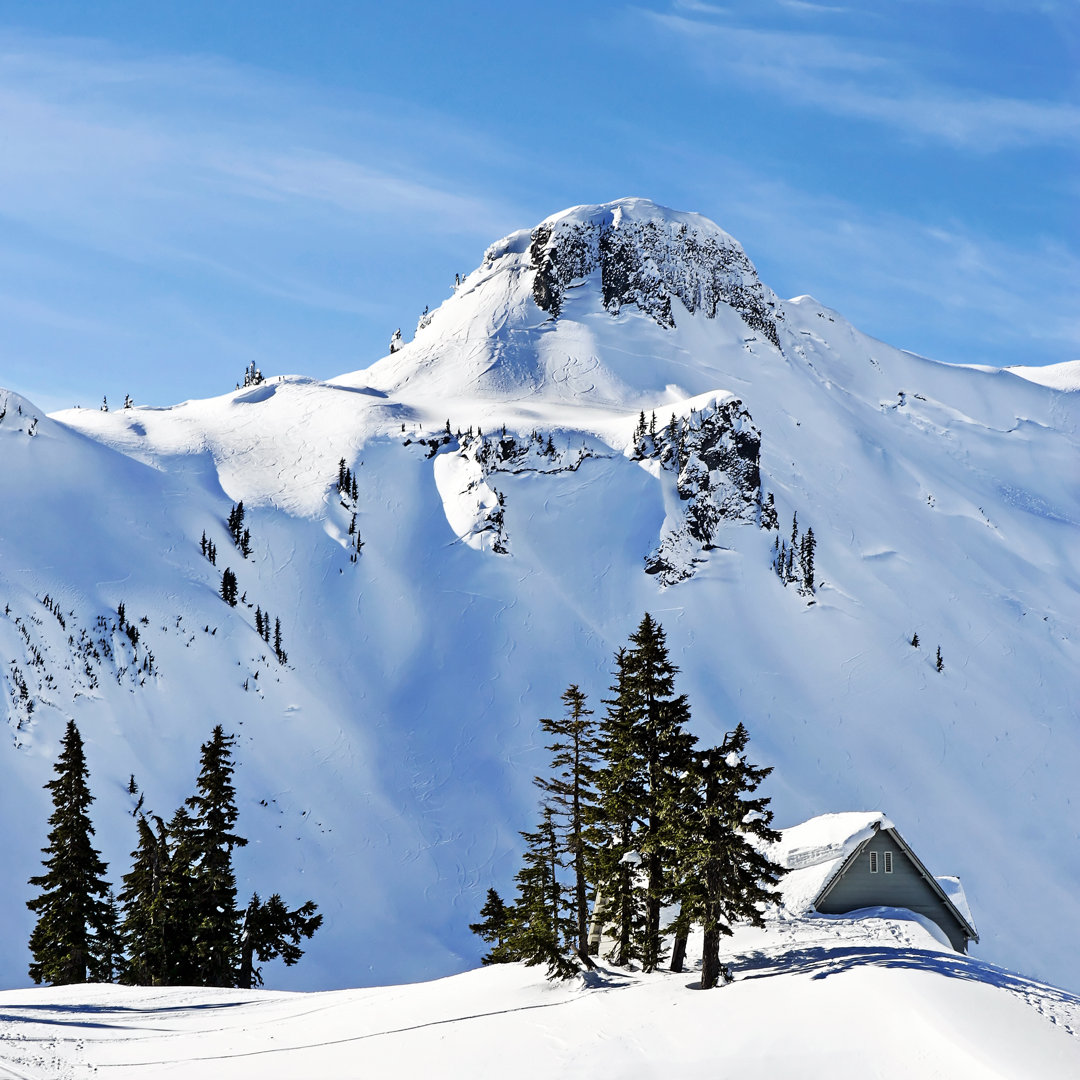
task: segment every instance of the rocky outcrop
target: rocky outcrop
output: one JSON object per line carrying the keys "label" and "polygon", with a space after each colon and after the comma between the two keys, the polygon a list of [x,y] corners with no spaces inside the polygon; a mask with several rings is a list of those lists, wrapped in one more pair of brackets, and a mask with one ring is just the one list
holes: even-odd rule
{"label": "rocky outcrop", "polygon": [[655,459],[664,472],[673,473],[681,513],[675,517],[670,512],[658,547],[646,558],[646,572],[657,575],[666,586],[691,576],[703,553],[716,546],[718,532],[723,523],[762,523],[762,501],[759,464],[761,435],[741,401],[733,398],[707,406],[681,418],[673,416],[663,428],[641,421],[635,436],[633,456],[640,460]]}
{"label": "rocky outcrop", "polygon": [[543,224],[534,230],[528,256],[534,270],[533,297],[539,308],[559,318],[568,288],[598,274],[604,307],[615,316],[625,306],[634,306],[664,328],[675,327],[671,300],[674,296],[692,313],[700,311],[712,319],[721,304],[733,308],[749,327],[779,346],[777,320],[783,317],[776,301],[761,283],[753,266],[737,242],[719,230],[707,231],[680,220],[627,218],[616,210],[579,220],[571,218]]}

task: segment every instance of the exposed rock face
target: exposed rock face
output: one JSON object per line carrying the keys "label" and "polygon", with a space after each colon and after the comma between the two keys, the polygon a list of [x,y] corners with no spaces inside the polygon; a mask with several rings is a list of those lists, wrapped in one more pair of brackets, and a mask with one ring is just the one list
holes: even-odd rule
{"label": "exposed rock face", "polygon": [[477,550],[488,550],[501,555],[510,554],[510,540],[505,527],[505,495],[494,486],[493,475],[499,473],[537,473],[554,474],[576,471],[584,460],[598,455],[596,449],[585,444],[571,446],[560,432],[558,440],[534,430],[527,438],[503,431],[501,435],[473,434],[470,427],[469,433],[460,437],[456,451],[438,454],[442,446],[452,441],[449,435],[427,441],[436,457],[436,482],[442,496],[448,520],[463,541]]}
{"label": "exposed rock face", "polygon": [[664,584],[672,584],[692,576],[701,552],[714,548],[720,524],[727,522],[761,524],[762,504],[759,463],[760,433],[740,400],[731,398],[679,419],[674,418],[654,435],[644,434],[637,440],[636,457],[657,458],[664,470],[676,473],[675,487],[684,506],[681,523],[668,522],[658,547],[646,560],[646,572],[658,575]]}
{"label": "exposed rock face", "polygon": [[750,327],[776,345],[780,344],[775,321],[783,316],[759,280],[752,264],[735,241],[718,231],[712,234],[682,221],[628,219],[613,211],[584,221],[570,219],[542,225],[533,231],[529,254],[535,273],[532,296],[539,307],[558,319],[567,289],[598,272],[604,307],[614,315],[631,304],[665,328],[674,327],[671,299],[676,296],[691,313],[701,311],[711,319],[721,303],[732,307]]}

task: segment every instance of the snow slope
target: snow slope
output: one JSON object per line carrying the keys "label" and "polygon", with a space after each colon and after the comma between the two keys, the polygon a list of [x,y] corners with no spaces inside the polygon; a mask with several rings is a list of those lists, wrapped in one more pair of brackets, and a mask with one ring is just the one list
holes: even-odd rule
{"label": "snow slope", "polygon": [[568,1077],[774,1076],[780,1080],[951,1078],[1009,1080],[1072,1078],[1080,1069],[1080,998],[942,948],[918,923],[885,911],[872,920],[823,919],[737,934],[726,956],[741,974],[733,984],[710,992],[695,990],[696,975],[659,973],[647,977],[606,969],[568,984],[549,985],[539,973],[516,964],[478,970],[429,983],[313,994],[93,986],[0,992],[0,1068],[13,1076],[59,1080],[114,1074],[135,1078],[198,1075],[213,1080],[319,1077],[325,1080],[378,1076],[499,1078]]}
{"label": "snow slope", "polygon": [[[1070,794],[1080,761],[1077,428],[1080,399],[1009,372],[943,366],[872,340],[808,297],[779,302],[733,241],[705,219],[630,200],[572,210],[499,243],[400,351],[327,383],[293,375],[169,409],[73,410],[19,426],[15,394],[1,423],[0,656],[10,744],[0,752],[0,808],[24,825],[4,839],[13,885],[1,900],[10,931],[0,946],[0,979],[9,986],[25,981],[26,878],[36,871],[47,809],[43,791],[65,718],[77,717],[87,743],[100,842],[118,877],[135,840],[126,785],[134,772],[150,807],[167,815],[193,784],[198,746],[218,720],[240,734],[241,826],[254,842],[237,856],[243,887],[317,901],[328,919],[299,968],[267,971],[269,985],[319,989],[434,977],[474,966],[480,949],[467,930],[491,884],[508,893],[521,829],[532,825],[532,777],[546,762],[536,723],[576,681],[599,709],[615,652],[648,609],[663,623],[703,741],[746,722],[756,758],[777,768],[768,784],[780,826],[824,812],[881,805],[932,872],[961,876],[981,935],[979,956],[1075,987],[1080,945],[1064,930],[1080,917],[1080,817]],[[816,597],[782,585],[770,567],[774,540],[790,536],[793,513],[817,535]],[[252,604],[281,617],[288,663],[281,666],[254,631]],[[114,616],[121,600],[155,663],[144,683]],[[244,560],[224,532],[231,503],[244,500],[254,553]],[[663,439],[673,413],[694,467],[675,475]],[[247,603],[231,610],[216,595],[223,567],[235,570]],[[358,478],[356,506],[335,490],[341,457]],[[640,411],[657,414],[658,437],[643,451],[635,432]],[[199,554],[203,531],[218,544],[216,568]],[[771,492],[779,529],[763,528]],[[78,652],[82,630],[101,659]]]}

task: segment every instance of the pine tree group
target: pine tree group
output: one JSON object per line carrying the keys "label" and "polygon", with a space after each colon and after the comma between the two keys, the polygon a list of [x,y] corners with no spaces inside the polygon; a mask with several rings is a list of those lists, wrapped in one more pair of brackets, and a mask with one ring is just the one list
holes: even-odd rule
{"label": "pine tree group", "polygon": [[[136,807],[137,846],[116,902],[104,877],[106,866],[89,840],[94,833],[86,811],[91,801],[81,740],[73,722],[69,723],[56,769],[57,779],[49,783],[55,806],[45,861],[46,873],[29,881],[44,891],[27,905],[40,916],[29,943],[33,958],[29,973],[35,982],[66,983],[113,980],[144,985],[261,986],[261,972],[255,965],[278,957],[291,966],[304,954],[298,942],[311,937],[323,921],[311,900],[291,911],[276,892],[264,903],[256,893],[243,911],[239,907],[231,853],[248,842],[236,831],[238,813],[233,782],[235,738],[216,726],[201,751],[196,791],[166,824],[159,816],[142,814],[142,797]],[[138,791],[132,776],[128,791]]]}
{"label": "pine tree group", "polygon": [[[482,961],[545,964],[550,978],[565,977],[593,964],[591,957],[602,951],[614,964],[656,970],[663,961],[666,934],[674,930],[673,970],[681,970],[690,923],[701,923],[706,934],[701,986],[713,987],[726,976],[719,962],[719,941],[737,919],[760,924],[761,912],[782,872],[753,842],[775,840],[767,799],[752,794],[771,770],[750,765],[744,756],[749,735],[741,723],[710,751],[696,752],[687,697],[675,692],[676,667],[670,661],[663,629],[648,614],[615,659],[615,680],[602,722],[595,722],[577,685],[563,693],[564,717],[539,723],[552,740],[550,776],[535,778],[542,795],[538,828],[521,834],[526,844],[514,902],[509,906],[490,888],[480,921],[469,927],[492,947]],[[680,906],[674,926],[663,926],[662,909],[677,902]]]}
{"label": "pine tree group", "polygon": [[[782,541],[778,533],[774,543],[772,566],[775,573],[784,585],[795,584],[800,595],[811,596],[816,592],[815,571],[816,540],[812,527],[808,527],[805,533],[800,534],[797,513],[794,513],[790,541]],[[775,519],[775,507],[771,506],[772,515]]]}

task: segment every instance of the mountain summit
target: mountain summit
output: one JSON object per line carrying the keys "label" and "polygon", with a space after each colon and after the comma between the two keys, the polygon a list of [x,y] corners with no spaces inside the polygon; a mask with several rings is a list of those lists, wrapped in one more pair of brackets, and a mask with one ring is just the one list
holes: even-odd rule
{"label": "mountain summit", "polygon": [[[631,404],[672,382],[687,380],[687,354],[705,331],[715,346],[759,339],[778,347],[782,304],[762,282],[738,242],[701,215],[676,212],[643,199],[625,199],[599,205],[578,207],[553,215],[531,230],[519,230],[489,247],[479,268],[455,285],[455,294],[440,307],[421,316],[414,340],[367,372],[372,385],[388,392],[423,385],[454,396],[471,393],[504,398],[530,396],[611,405]],[[650,352],[644,357],[627,354],[624,347],[630,337]],[[695,394],[715,387],[707,378],[691,381]],[[705,320],[709,325],[695,333],[691,329]]]}

